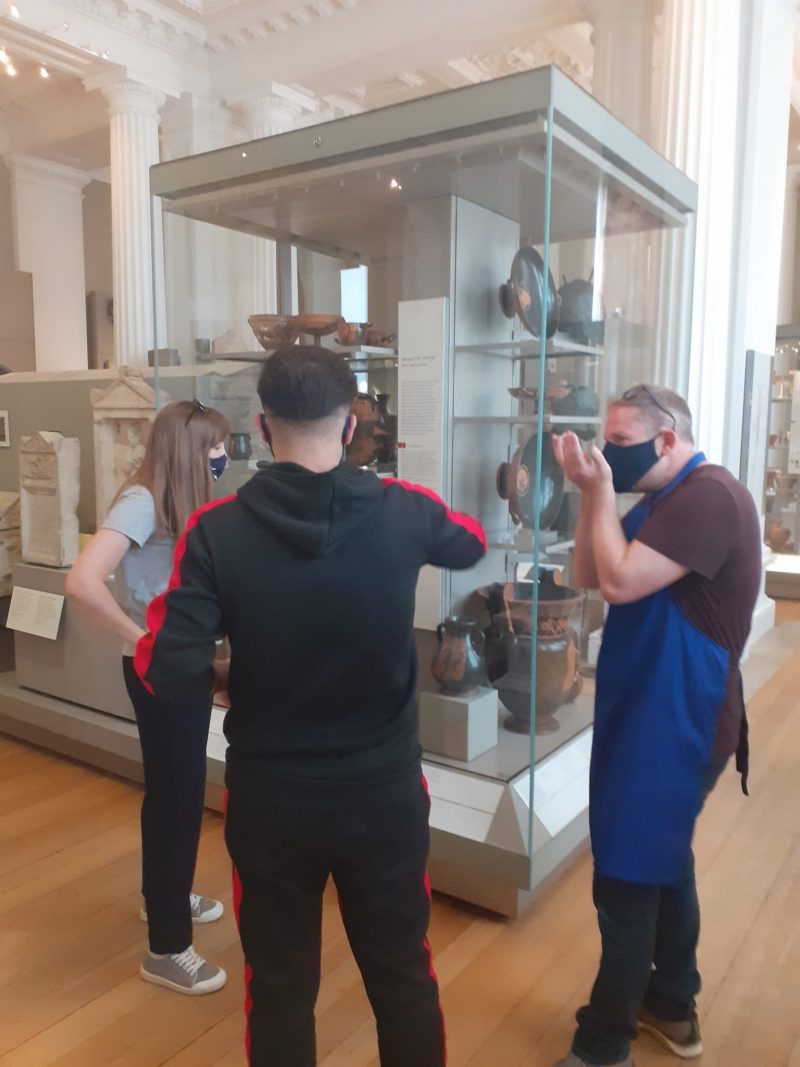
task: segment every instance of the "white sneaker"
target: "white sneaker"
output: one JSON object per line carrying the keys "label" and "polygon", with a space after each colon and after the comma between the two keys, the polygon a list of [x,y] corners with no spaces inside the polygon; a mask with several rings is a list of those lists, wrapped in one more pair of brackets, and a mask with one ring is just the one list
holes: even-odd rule
{"label": "white sneaker", "polygon": [[226,972],[221,968],[208,963],[191,946],[182,953],[162,956],[149,952],[144,956],[140,968],[140,975],[144,980],[173,990],[186,995],[202,995],[212,993],[222,988],[227,980]]}
{"label": "white sneaker", "polygon": [[[193,924],[207,924],[218,920],[224,914],[224,907],[221,901],[203,897],[195,893],[190,893],[190,906]],[[147,923],[147,918],[146,906],[143,902],[139,916],[141,921]]]}

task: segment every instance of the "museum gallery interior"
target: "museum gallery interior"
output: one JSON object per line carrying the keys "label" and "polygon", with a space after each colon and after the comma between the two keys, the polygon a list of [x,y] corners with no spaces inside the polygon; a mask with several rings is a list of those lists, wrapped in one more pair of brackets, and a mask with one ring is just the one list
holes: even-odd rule
{"label": "museum gallery interior", "polygon": [[[762,578],[742,667],[750,724],[749,798],[729,771],[709,799],[694,840],[703,923],[699,1009],[706,1066],[800,1067],[800,711],[800,10],[792,0],[505,0],[405,0],[23,0],[0,4],[0,933],[0,1067],[245,1065],[242,958],[224,830],[227,693],[214,698],[207,744],[205,803],[195,883],[226,908],[220,923],[194,931],[197,950],[227,971],[229,983],[212,997],[179,997],[137,977],[147,929],[140,921],[142,751],[113,627],[96,628],[67,596],[67,576],[144,460],[157,413],[179,401],[225,416],[227,467],[212,495],[228,498],[276,462],[260,424],[259,375],[273,352],[296,344],[336,351],[354,373],[356,427],[342,460],[386,484],[413,484],[481,523],[487,551],[470,570],[420,570],[414,611],[419,745],[430,798],[431,939],[452,1065],[549,1067],[567,1052],[599,958],[590,844],[590,773],[600,652],[610,612],[600,589],[584,589],[575,570],[581,490],[562,470],[556,438],[573,433],[584,450],[603,447],[607,413],[630,387],[647,382],[687,398],[698,449],[746,486],[759,513]],[[375,1024],[330,883],[323,899],[316,1056],[327,1067],[378,1064]],[[632,1049],[638,1067],[679,1062],[643,1033]],[[641,499],[633,490],[617,496],[621,516]]]}

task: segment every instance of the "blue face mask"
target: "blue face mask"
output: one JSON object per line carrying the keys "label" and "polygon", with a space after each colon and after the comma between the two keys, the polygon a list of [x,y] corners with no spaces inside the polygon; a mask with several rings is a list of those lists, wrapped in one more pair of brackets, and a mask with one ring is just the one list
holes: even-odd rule
{"label": "blue face mask", "polygon": [[228,459],[227,455],[224,453],[220,456],[208,459],[209,465],[213,479],[216,481],[221,477],[226,468]]}
{"label": "blue face mask", "polygon": [[621,446],[607,442],[602,453],[612,471],[614,489],[616,493],[624,493],[632,491],[634,487],[660,459],[656,450],[655,438],[637,445]]}

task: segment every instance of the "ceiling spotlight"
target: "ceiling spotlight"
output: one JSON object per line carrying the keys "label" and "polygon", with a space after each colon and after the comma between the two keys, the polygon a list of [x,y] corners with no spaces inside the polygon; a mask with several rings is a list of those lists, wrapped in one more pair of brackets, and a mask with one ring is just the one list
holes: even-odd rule
{"label": "ceiling spotlight", "polygon": [[6,72],[9,77],[17,77],[17,69],[10,63],[6,65]]}
{"label": "ceiling spotlight", "polygon": [[242,151],[241,154],[242,158],[247,158],[247,153],[246,151]]}
{"label": "ceiling spotlight", "polygon": [[39,69],[39,74],[42,79],[48,79],[50,76],[48,69],[45,65],[41,65]]}
{"label": "ceiling spotlight", "polygon": [[0,47],[0,63],[7,65],[10,61],[8,54],[4,48]]}
{"label": "ceiling spotlight", "polygon": [[18,20],[21,18],[19,10],[15,4],[11,4],[9,8],[9,13],[11,18]]}
{"label": "ceiling spotlight", "polygon": [[391,178],[389,185],[390,189],[398,191],[402,191],[402,185],[396,178]]}

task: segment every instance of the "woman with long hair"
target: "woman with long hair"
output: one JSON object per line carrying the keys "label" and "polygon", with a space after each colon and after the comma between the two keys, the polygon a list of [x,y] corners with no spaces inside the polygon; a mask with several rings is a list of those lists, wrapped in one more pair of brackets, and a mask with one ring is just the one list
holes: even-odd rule
{"label": "woman with long hair", "polygon": [[[167,404],[154,421],[141,464],[120,491],[104,523],[75,563],[65,583],[67,596],[107,632],[115,633],[123,644],[122,670],[140,734],[145,787],[141,818],[143,918],[149,926],[149,949],[141,962],[140,975],[146,980],[186,994],[211,993],[225,985],[226,971],[205,961],[192,947],[192,924],[213,922],[223,914],[222,902],[196,895],[192,888],[204,805],[206,754],[212,695],[204,702],[157,699],[142,685],[132,665],[136,643],[145,634],[145,612],[151,600],[168,586],[175,545],[192,513],[211,499],[213,482],[221,475],[226,462],[225,443],[230,427],[223,414],[194,400]],[[106,582],[112,572],[115,576],[113,596]]]}

